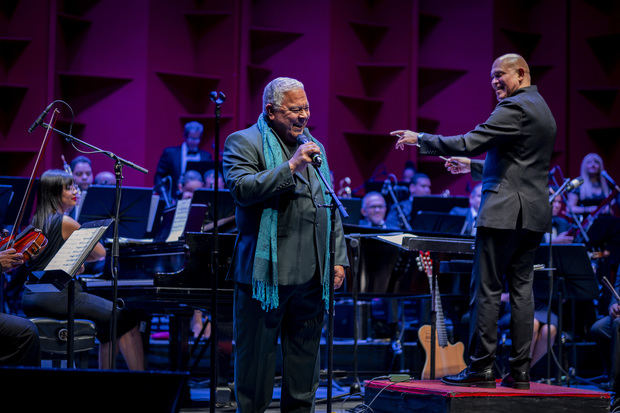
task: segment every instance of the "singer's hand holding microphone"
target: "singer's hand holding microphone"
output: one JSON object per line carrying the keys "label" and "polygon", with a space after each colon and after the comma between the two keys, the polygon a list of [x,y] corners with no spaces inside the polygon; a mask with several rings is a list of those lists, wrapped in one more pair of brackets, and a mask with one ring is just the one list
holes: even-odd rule
{"label": "singer's hand holding microphone", "polygon": [[300,145],[293,156],[289,161],[289,166],[292,173],[303,171],[309,164],[314,164],[319,167],[322,162],[320,147],[315,143],[309,140],[302,134],[297,137],[297,140]]}

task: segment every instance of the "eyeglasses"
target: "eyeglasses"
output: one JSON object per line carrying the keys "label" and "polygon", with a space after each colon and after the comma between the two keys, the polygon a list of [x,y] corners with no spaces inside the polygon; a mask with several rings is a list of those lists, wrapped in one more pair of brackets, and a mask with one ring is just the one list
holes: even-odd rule
{"label": "eyeglasses", "polygon": [[302,114],[301,113],[302,111],[308,114],[309,114],[310,109],[309,106],[302,106],[304,107],[299,107],[283,108],[285,109],[296,115]]}

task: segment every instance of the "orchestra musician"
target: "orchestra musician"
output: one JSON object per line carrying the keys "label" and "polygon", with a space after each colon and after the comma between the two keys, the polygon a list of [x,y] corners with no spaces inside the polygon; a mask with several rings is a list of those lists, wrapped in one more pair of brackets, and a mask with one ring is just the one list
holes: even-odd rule
{"label": "orchestra musician", "polygon": [[192,121],[185,124],[184,129],[184,141],[180,146],[169,147],[165,148],[159,160],[154,178],[154,190],[159,193],[162,186],[162,182],[165,177],[170,176],[172,180],[172,185],[176,188],[179,182],[181,176],[185,173],[188,161],[209,161],[213,159],[210,153],[199,148],[203,133],[203,126],[198,122]]}
{"label": "orchestra musician", "polygon": [[379,192],[371,191],[362,198],[362,202],[361,213],[363,217],[359,222],[359,226],[363,226],[377,228],[387,228],[385,221],[386,211],[387,211],[386,202],[382,195]]}
{"label": "orchestra musician", "polygon": [[[32,224],[35,228],[40,228],[48,240],[48,245],[39,255],[26,264],[30,272],[44,269],[72,233],[80,228],[80,224],[65,214],[75,206],[77,190],[71,175],[64,170],[48,170],[42,174],[38,188],[37,205]],[[83,292],[80,283],[75,283],[75,317],[88,319],[94,321],[97,329],[97,337],[100,342],[99,353],[99,369],[109,369],[111,344],[110,335],[110,324],[112,308],[112,302],[97,296]],[[138,329],[138,320],[131,312],[124,308],[118,311],[118,346],[126,361],[128,368],[132,370],[144,370],[144,358],[141,335]],[[25,288],[22,301],[24,312],[30,317],[43,316],[63,319],[67,317],[67,306],[68,292],[66,288],[59,292],[35,292]],[[86,260],[91,261],[102,259],[106,253],[103,246],[98,242]],[[31,274],[26,284],[34,284],[39,280]]]}
{"label": "orchestra musician", "polygon": [[[22,317],[0,312],[0,366],[5,365],[18,365],[31,366],[35,367],[40,366],[40,342],[38,332],[36,325],[29,320]],[[23,256],[14,249],[10,248],[5,250],[0,251],[0,272],[8,271],[18,267],[23,264]]]}
{"label": "orchestra musician", "polygon": [[453,173],[472,172],[474,179],[482,173],[482,197],[477,224],[474,265],[472,275],[469,366],[458,374],[444,377],[442,381],[448,385],[496,387],[493,367],[497,345],[497,325],[504,276],[509,287],[512,312],[511,323],[512,344],[510,358],[510,372],[502,379],[502,385],[522,389],[529,389],[530,348],[533,328],[534,308],[532,288],[534,256],[544,233],[550,229],[551,211],[548,200],[548,173],[555,140],[556,124],[551,111],[535,86],[531,84],[529,65],[519,54],[507,54],[495,59],[491,69],[491,85],[499,102],[487,120],[468,133],[448,137],[404,130],[390,132],[398,137],[396,148],[404,149],[404,145],[418,145],[422,155],[474,156],[487,152],[484,163],[461,157],[448,159],[445,166]]}
{"label": "orchestra musician", "polygon": [[[420,172],[417,172],[410,181],[409,186],[410,197],[406,200],[399,202],[400,207],[408,222],[411,222],[411,217],[413,198],[416,196],[426,196],[431,194],[431,181],[428,175]],[[405,229],[403,223],[399,217],[396,205],[392,205],[386,219],[386,226],[389,228],[401,229],[401,230]]]}
{"label": "orchestra musician", "polygon": [[589,153],[582,160],[580,171],[580,177],[583,178],[583,184],[573,191],[568,194],[568,207],[574,214],[588,214],[594,212],[598,206],[611,192],[607,181],[602,177],[601,173],[604,169],[603,159],[597,153]]}
{"label": "orchestra musician", "polygon": [[[255,125],[232,134],[226,140],[223,155],[224,178],[236,203],[236,221],[239,231],[230,270],[235,282],[234,300],[235,380],[236,399],[239,412],[265,411],[272,398],[278,339],[280,337],[283,359],[282,386],[280,407],[282,411],[313,411],[315,395],[319,380],[319,348],[322,326],[329,293],[330,267],[329,246],[330,210],[319,206],[330,203],[322,183],[312,166],[314,154],[320,154],[322,161],[320,168],[325,179],[329,179],[329,170],[322,145],[312,137],[306,127],[310,114],[309,103],[302,83],[292,78],[275,78],[264,88],[263,109]],[[334,287],[340,287],[344,279],[344,266],[348,265],[343,231],[339,215],[336,211]],[[299,145],[297,139],[302,133],[308,142]]]}

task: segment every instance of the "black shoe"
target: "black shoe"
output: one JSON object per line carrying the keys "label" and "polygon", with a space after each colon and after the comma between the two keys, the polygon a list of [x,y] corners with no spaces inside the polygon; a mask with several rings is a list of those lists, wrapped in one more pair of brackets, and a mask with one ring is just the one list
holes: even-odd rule
{"label": "black shoe", "polygon": [[518,371],[514,370],[504,376],[501,382],[501,387],[510,387],[516,389],[522,390],[526,390],[530,389],[530,378],[529,371]]}
{"label": "black shoe", "polygon": [[496,384],[495,377],[492,368],[488,368],[481,371],[473,371],[468,367],[456,375],[449,375],[442,378],[441,381],[445,384],[449,385],[471,387],[495,388]]}

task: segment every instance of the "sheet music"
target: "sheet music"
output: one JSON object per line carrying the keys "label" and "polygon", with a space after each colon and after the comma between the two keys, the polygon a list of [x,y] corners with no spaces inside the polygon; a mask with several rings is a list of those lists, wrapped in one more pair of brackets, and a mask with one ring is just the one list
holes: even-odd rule
{"label": "sheet music", "polygon": [[175,212],[171,229],[166,242],[178,241],[180,237],[184,232],[188,217],[191,204],[191,198],[189,199],[183,199],[178,201]]}
{"label": "sheet music", "polygon": [[146,231],[151,232],[152,230],[156,215],[157,209],[159,203],[160,197],[160,196],[155,194],[151,196],[151,201],[150,205],[148,218]]}
{"label": "sheet music", "polygon": [[79,267],[90,252],[107,227],[96,227],[94,228],[81,228],[73,232],[60,249],[52,259],[44,270],[45,271],[61,270],[71,275],[75,275]]}
{"label": "sheet music", "polygon": [[415,235],[409,234],[400,233],[396,234],[380,235],[376,237],[384,241],[397,245],[398,247],[402,247],[403,245],[403,239],[405,235],[409,237],[415,237]]}

